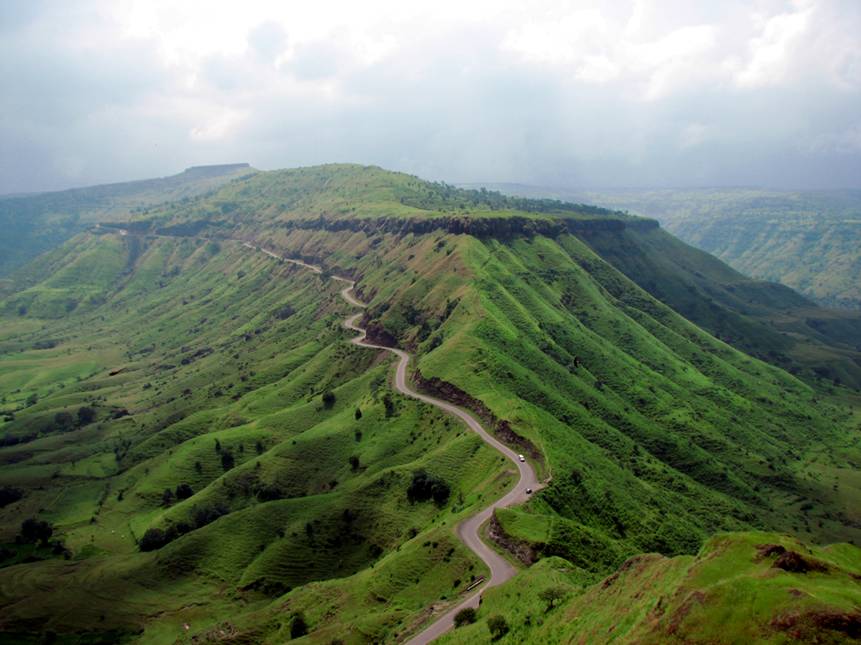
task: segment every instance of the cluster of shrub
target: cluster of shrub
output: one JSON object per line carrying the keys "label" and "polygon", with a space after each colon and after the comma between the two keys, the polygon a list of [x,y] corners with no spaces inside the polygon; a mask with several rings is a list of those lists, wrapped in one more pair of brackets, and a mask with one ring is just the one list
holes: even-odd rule
{"label": "cluster of shrub", "polygon": [[147,530],[139,541],[138,546],[141,551],[151,551],[159,549],[181,536],[193,530],[204,527],[221,517],[229,513],[229,509],[221,503],[211,505],[195,509],[192,515],[191,522],[181,522],[170,525],[167,529],[151,528]]}
{"label": "cluster of shrub", "polygon": [[[51,547],[51,553],[55,556],[62,556],[67,559],[71,558],[71,553],[66,547],[62,540],[51,541],[54,531],[53,526],[49,522],[35,518],[28,518],[22,523],[19,534],[15,538],[15,545],[22,545],[33,544],[43,548]],[[16,557],[16,550],[0,546],[0,562]],[[45,555],[34,553],[29,554],[22,562],[29,562],[44,559]]]}
{"label": "cluster of shrub", "polygon": [[162,496],[162,505],[166,507],[171,505],[176,501],[181,501],[190,498],[194,493],[192,487],[186,483],[180,483],[173,491],[169,488],[165,489]]}
{"label": "cluster of shrub", "polygon": [[83,427],[95,421],[97,414],[95,408],[88,406],[80,406],[75,415],[67,411],[63,411],[56,413],[53,420],[55,429],[62,431],[67,431],[77,427]]}
{"label": "cluster of shrub", "polygon": [[450,495],[450,487],[444,480],[434,475],[428,473],[423,469],[414,472],[411,482],[407,490],[407,496],[410,503],[421,502],[427,501],[432,499],[436,504],[441,506],[446,503]]}

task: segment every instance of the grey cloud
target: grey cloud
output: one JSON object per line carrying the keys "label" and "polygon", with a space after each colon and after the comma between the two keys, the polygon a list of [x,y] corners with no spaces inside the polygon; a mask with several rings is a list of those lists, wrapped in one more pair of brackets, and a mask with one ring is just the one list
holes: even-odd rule
{"label": "grey cloud", "polygon": [[[721,185],[763,185],[797,187],[861,186],[861,52],[853,39],[861,30],[861,14],[855,2],[820,2],[788,57],[788,68],[765,68],[755,84],[737,84],[725,69],[750,63],[752,33],[747,3],[696,4],[680,1],[676,9],[643,14],[641,30],[653,40],[684,25],[713,24],[718,36],[702,61],[671,58],[653,72],[666,75],[667,89],[653,98],[643,97],[649,78],[634,59],[616,78],[589,83],[576,75],[583,52],[557,63],[527,60],[504,46],[508,34],[521,24],[466,24],[433,29],[414,24],[392,53],[368,60],[357,55],[343,37],[302,41],[277,21],[261,21],[245,35],[248,51],[210,54],[197,65],[194,86],[187,85],[188,70],[161,63],[155,42],[107,37],[103,55],[94,56],[54,36],[61,18],[67,31],[94,30],[86,12],[57,14],[54,4],[17,14],[18,27],[0,43],[0,67],[6,87],[0,102],[0,193],[168,174],[190,164],[236,160],[272,168],[336,161],[373,163],[447,181],[510,181],[575,187]],[[800,4],[766,1],[758,5],[764,16],[792,13]],[[632,5],[620,1],[607,15],[623,24]],[[614,41],[601,50],[608,56],[627,56]],[[770,82],[779,72],[787,77]]]}

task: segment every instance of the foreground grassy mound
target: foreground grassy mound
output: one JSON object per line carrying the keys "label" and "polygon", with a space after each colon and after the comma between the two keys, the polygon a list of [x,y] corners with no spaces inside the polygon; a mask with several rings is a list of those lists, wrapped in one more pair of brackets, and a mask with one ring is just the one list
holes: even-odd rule
{"label": "foreground grassy mound", "polygon": [[492,616],[503,616],[509,629],[496,643],[583,643],[604,642],[627,643],[838,643],[853,642],[861,636],[861,549],[845,544],[814,548],[788,537],[766,533],[737,533],[714,536],[693,556],[664,557],[657,554],[638,555],[628,560],[612,575],[591,585],[583,573],[560,558],[545,559],[501,588],[487,592],[474,622],[440,639],[440,643],[491,643],[488,624]]}

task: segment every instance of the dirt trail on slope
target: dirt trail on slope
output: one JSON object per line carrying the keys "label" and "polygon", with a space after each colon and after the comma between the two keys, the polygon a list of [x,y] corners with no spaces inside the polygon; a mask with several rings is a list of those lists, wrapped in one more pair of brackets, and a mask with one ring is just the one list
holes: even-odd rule
{"label": "dirt trail on slope", "polygon": [[[398,357],[395,379],[395,388],[404,395],[436,407],[459,418],[486,443],[509,459],[518,469],[519,481],[508,493],[484,509],[462,521],[457,527],[456,532],[460,540],[490,568],[490,577],[465,599],[449,610],[408,641],[406,645],[425,645],[453,628],[455,615],[461,610],[468,607],[478,608],[483,591],[510,580],[517,571],[509,562],[481,540],[479,532],[481,527],[491,516],[495,508],[509,507],[523,502],[530,498],[525,489],[530,488],[535,491],[543,487],[530,464],[526,462],[520,462],[516,453],[491,435],[473,416],[464,410],[443,400],[416,392],[407,384],[407,369],[411,356],[402,350],[370,343],[365,340],[366,331],[356,324],[361,315],[361,311],[346,319],[343,324],[346,328],[359,334],[350,341],[355,345],[366,348],[387,351]],[[340,293],[343,299],[352,306],[364,308],[365,304],[356,299],[353,293],[355,281],[339,276],[330,276],[335,280],[346,284]],[[297,260],[282,257],[268,250],[246,243],[246,247],[260,251],[273,258],[294,264],[318,273],[323,273],[319,267]]]}

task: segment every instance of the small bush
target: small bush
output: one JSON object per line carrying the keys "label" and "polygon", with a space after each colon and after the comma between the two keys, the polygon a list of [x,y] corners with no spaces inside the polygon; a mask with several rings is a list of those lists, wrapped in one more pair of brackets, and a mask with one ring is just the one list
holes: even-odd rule
{"label": "small bush", "polygon": [[4,486],[0,488],[0,508],[7,506],[19,500],[23,497],[23,493],[20,489]]}
{"label": "small bush", "polygon": [[150,528],[143,535],[138,545],[140,550],[145,552],[159,549],[165,545],[168,541],[164,531],[158,528]]}
{"label": "small bush", "polygon": [[46,545],[53,533],[53,528],[51,524],[45,521],[34,518],[29,518],[22,523],[21,528],[20,537],[22,542],[29,543],[40,542],[43,546]]}
{"label": "small bush", "polygon": [[500,615],[494,615],[487,619],[487,625],[493,640],[497,640],[503,637],[510,629],[508,624],[504,617]]}
{"label": "small bush", "polygon": [[292,618],[290,630],[291,639],[300,638],[308,633],[308,626],[302,613],[295,613]]}
{"label": "small bush", "polygon": [[322,394],[322,401],[325,408],[328,409],[332,408],[335,404],[336,398],[335,394],[331,391],[328,390]]}
{"label": "small bush", "polygon": [[194,492],[192,488],[189,484],[185,483],[181,483],[176,487],[175,491],[175,495],[178,500],[182,500],[187,499],[193,496]]}
{"label": "small bush", "polygon": [[476,622],[477,617],[475,608],[468,607],[459,611],[454,617],[454,624],[456,628],[462,627],[462,626]]}
{"label": "small bush", "polygon": [[445,481],[438,477],[430,474],[423,470],[418,470],[413,473],[413,478],[410,485],[407,490],[407,496],[410,503],[427,501],[431,499],[438,505],[443,505],[448,499],[450,495],[450,487]]}
{"label": "small bush", "polygon": [[83,406],[78,409],[77,414],[79,424],[83,426],[93,422],[96,417],[96,411],[91,407],[87,406]]}
{"label": "small bush", "polygon": [[280,320],[285,320],[292,316],[295,312],[294,308],[291,305],[287,304],[277,309],[274,313],[274,317]]}

